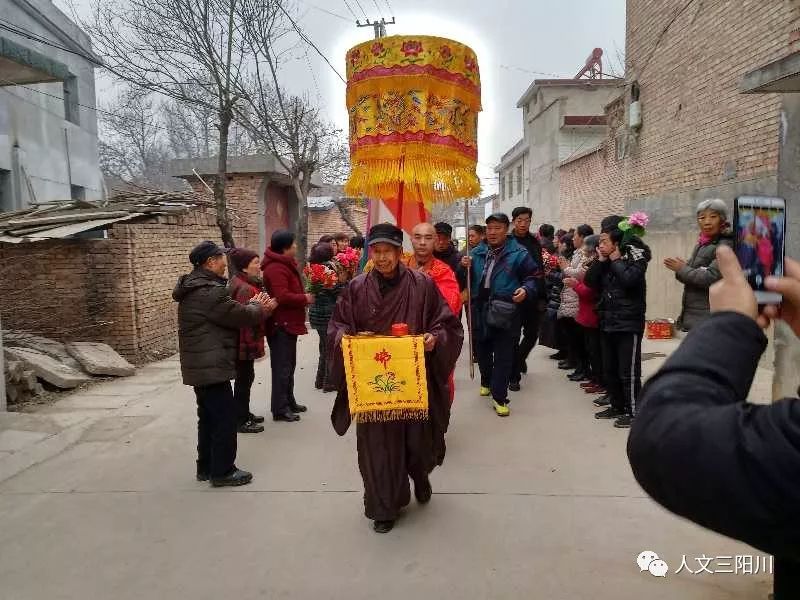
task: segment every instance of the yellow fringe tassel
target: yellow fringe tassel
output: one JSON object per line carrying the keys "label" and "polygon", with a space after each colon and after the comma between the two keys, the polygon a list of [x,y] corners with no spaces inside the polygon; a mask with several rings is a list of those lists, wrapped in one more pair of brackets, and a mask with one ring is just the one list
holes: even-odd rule
{"label": "yellow fringe tassel", "polygon": [[351,415],[352,422],[360,423],[379,423],[401,421],[425,421],[429,420],[429,414],[427,410],[392,410],[388,411],[373,411],[356,413]]}

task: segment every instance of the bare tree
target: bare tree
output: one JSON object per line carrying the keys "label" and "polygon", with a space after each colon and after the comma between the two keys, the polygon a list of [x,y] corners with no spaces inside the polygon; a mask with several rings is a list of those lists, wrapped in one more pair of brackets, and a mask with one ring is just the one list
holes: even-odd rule
{"label": "bare tree", "polygon": [[[245,27],[273,29],[272,22],[241,23],[241,0],[97,0],[93,6],[91,20],[82,24],[92,37],[96,49],[102,57],[107,68],[118,77],[146,90],[158,93],[177,102],[206,109],[214,115],[214,126],[217,130],[217,171],[213,186],[218,225],[225,245],[231,247],[235,245],[225,199],[225,187],[230,129],[246,69],[251,59],[243,34]],[[271,19],[280,18],[280,14],[263,11],[252,16]]]}
{"label": "bare tree", "polygon": [[[280,69],[283,60],[292,49],[287,39],[289,30],[280,15],[286,12],[279,0],[242,0],[240,6],[245,27],[243,32],[249,51],[254,58],[254,72],[251,77],[243,79],[240,93],[244,104],[237,112],[237,118],[246,126],[253,137],[272,153],[290,178],[297,201],[298,213],[295,230],[301,262],[305,262],[308,232],[307,200],[314,175],[321,174],[329,181],[339,180],[346,169],[348,153],[342,133],[322,117],[319,109],[311,103],[307,97],[291,94],[280,84]],[[260,27],[259,23],[272,23],[270,28]]]}
{"label": "bare tree", "polygon": [[134,87],[126,87],[113,102],[105,106],[105,110],[99,113],[100,124],[99,158],[103,173],[126,183],[147,189],[177,189],[167,172],[167,164],[170,157],[165,142],[164,132],[159,123],[157,104],[150,93]]}

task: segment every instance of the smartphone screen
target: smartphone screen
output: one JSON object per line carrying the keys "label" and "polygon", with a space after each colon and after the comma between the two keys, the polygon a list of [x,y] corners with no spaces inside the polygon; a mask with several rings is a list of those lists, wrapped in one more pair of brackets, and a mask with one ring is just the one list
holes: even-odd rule
{"label": "smartphone screen", "polygon": [[736,253],[749,283],[755,292],[758,304],[779,304],[782,299],[780,294],[766,290],[764,286],[765,279],[770,276],[783,276],[784,270],[786,221],[785,200],[778,198],[745,196],[736,199],[735,217]]}

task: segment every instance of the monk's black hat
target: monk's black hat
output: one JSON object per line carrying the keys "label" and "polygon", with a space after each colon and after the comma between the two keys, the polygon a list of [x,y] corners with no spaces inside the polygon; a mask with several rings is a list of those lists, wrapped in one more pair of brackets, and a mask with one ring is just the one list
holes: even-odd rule
{"label": "monk's black hat", "polygon": [[402,248],[403,244],[403,233],[401,229],[394,225],[389,223],[382,223],[374,226],[369,230],[368,237],[368,246],[379,243],[385,243]]}

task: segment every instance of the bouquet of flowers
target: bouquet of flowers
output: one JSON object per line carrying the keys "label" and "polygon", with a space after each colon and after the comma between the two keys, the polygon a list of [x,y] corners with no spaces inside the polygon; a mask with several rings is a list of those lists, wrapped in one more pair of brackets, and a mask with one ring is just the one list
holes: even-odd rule
{"label": "bouquet of flowers", "polygon": [[326,289],[332,289],[336,284],[338,279],[336,273],[331,269],[321,264],[307,264],[303,271],[305,278],[305,291],[312,294],[317,294]]}
{"label": "bouquet of flowers", "polygon": [[356,269],[360,261],[361,256],[359,252],[355,249],[347,247],[344,251],[338,253],[333,259],[345,269],[352,272]]}
{"label": "bouquet of flowers", "polygon": [[623,243],[627,243],[632,236],[643,237],[646,233],[646,228],[649,222],[649,218],[647,214],[643,212],[634,212],[626,219],[619,223],[618,227],[624,234]]}

